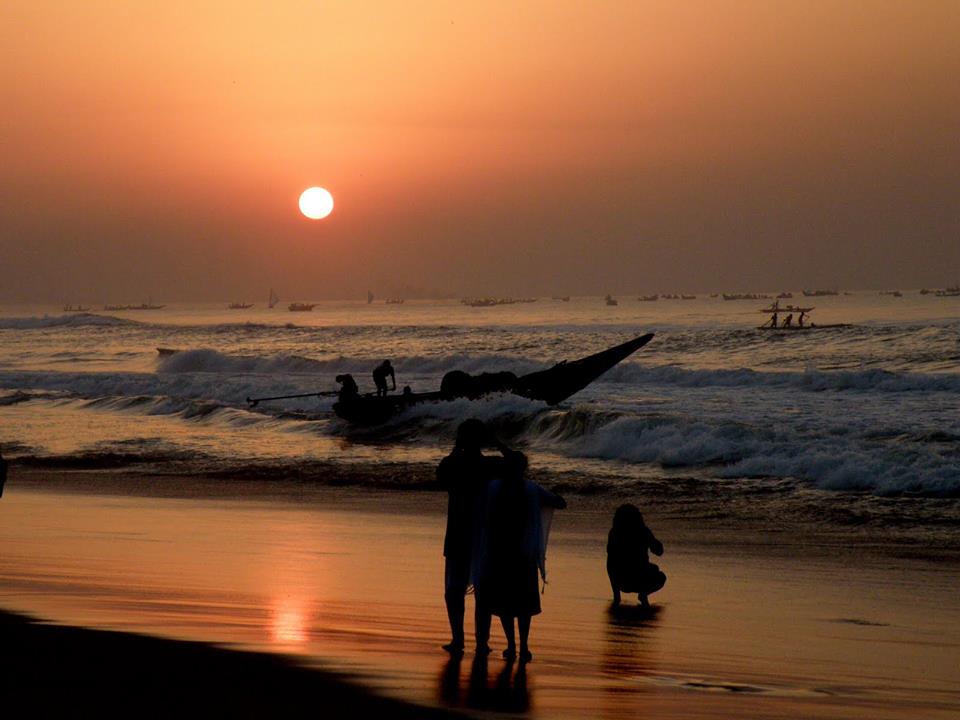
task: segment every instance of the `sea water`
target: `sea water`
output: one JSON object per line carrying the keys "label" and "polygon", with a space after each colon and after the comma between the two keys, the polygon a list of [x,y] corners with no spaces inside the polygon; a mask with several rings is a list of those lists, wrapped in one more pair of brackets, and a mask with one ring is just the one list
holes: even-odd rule
{"label": "sea water", "polygon": [[[171,304],[160,310],[64,314],[54,307],[0,307],[0,448],[18,464],[215,475],[225,482],[254,468],[262,476],[289,476],[314,462],[327,470],[308,477],[311,483],[337,479],[336,466],[390,467],[390,479],[403,490],[404,468],[432,464],[448,449],[458,422],[478,416],[530,455],[532,469],[560,483],[565,491],[618,500],[641,494],[684,513],[691,503],[775,522],[785,511],[830,528],[898,530],[900,540],[960,552],[960,299],[908,292],[900,298],[865,292],[781,301],[815,307],[812,322],[847,326],[796,332],[761,331],[763,301],[724,301],[722,297],[644,302],[625,296],[613,308],[596,296],[477,308],[450,299],[399,303],[321,302],[310,312],[288,312],[284,307],[229,310],[223,305]],[[509,395],[418,405],[379,427],[356,428],[333,415],[331,395],[248,405],[247,398],[336,390],[335,374],[350,372],[370,392],[372,368],[391,358],[400,388],[408,384],[414,392],[436,390],[448,370],[529,372],[594,353],[649,331],[657,334],[650,344],[558,407]],[[179,351],[161,356],[156,348]]]}

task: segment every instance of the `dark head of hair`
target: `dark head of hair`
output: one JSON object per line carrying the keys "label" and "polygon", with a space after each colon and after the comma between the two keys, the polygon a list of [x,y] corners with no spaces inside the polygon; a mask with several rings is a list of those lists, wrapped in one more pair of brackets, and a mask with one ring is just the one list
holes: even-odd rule
{"label": "dark head of hair", "polygon": [[480,419],[472,418],[461,423],[457,430],[455,445],[455,449],[464,450],[479,451],[483,446],[489,436],[489,432],[485,424]]}
{"label": "dark head of hair", "polygon": [[336,375],[335,380],[338,383],[343,383],[346,379],[347,375],[343,374],[340,374]]}
{"label": "dark head of hair", "polygon": [[616,529],[625,529],[631,527],[638,527],[644,525],[644,520],[641,512],[638,507],[630,503],[626,503],[619,506],[616,511],[613,520],[613,527]]}
{"label": "dark head of hair", "polygon": [[382,363],[382,366],[386,367],[390,367],[391,366],[391,362],[389,359],[385,359]]}

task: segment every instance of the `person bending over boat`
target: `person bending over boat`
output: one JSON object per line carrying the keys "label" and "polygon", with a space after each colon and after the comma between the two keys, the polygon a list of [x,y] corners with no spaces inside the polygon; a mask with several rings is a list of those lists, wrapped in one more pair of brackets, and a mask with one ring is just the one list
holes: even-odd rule
{"label": "person bending over boat", "polygon": [[785,318],[781,327],[786,328],[793,327],[793,313],[789,313]]}
{"label": "person bending over boat", "polygon": [[[375,368],[372,374],[378,397],[386,396],[389,390],[396,390],[396,383],[394,370],[389,359],[384,361]],[[387,377],[391,378],[392,387],[388,388],[387,383]]]}
{"label": "person bending over boat", "polygon": [[666,581],[666,576],[657,565],[649,561],[648,551],[658,556],[663,554],[663,545],[646,525],[641,512],[635,505],[627,503],[620,506],[615,513],[612,526],[608,536],[606,569],[613,593],[613,606],[619,606],[622,592],[638,594],[638,601],[644,607],[649,607],[648,595],[661,589]]}
{"label": "person bending over boat", "polygon": [[359,395],[359,389],[357,383],[351,374],[339,374],[335,379],[341,386],[338,397],[338,401],[342,403],[356,399]]}

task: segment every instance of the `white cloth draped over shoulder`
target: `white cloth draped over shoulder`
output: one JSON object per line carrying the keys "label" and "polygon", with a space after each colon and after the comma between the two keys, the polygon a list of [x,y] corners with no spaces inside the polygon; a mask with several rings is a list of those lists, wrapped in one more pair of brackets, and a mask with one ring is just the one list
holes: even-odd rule
{"label": "white cloth draped over shoulder", "polygon": [[[555,495],[531,480],[523,480],[523,498],[525,514],[524,531],[521,551],[525,560],[536,565],[539,571],[544,587],[547,581],[546,556],[550,530],[555,509],[561,500]],[[486,573],[488,557],[488,540],[489,508],[494,506],[499,496],[504,490],[504,479],[496,478],[489,483],[482,520],[476,524],[475,529],[471,571],[471,583],[475,586],[481,582]]]}

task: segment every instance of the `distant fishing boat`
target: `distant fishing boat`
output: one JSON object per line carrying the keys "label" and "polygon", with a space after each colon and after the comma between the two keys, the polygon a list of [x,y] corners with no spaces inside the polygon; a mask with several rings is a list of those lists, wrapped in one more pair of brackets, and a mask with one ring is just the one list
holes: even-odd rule
{"label": "distant fishing boat", "polygon": [[90,307],[84,307],[80,305],[75,306],[71,304],[63,305],[63,312],[90,312]]}
{"label": "distant fishing boat", "polygon": [[945,289],[936,291],[935,294],[936,297],[956,297],[960,296],[960,285],[956,285],[954,286],[945,288]]}
{"label": "distant fishing boat", "polygon": [[292,312],[301,312],[312,311],[316,304],[306,303],[292,303],[288,306],[288,310]]}
{"label": "distant fishing boat", "polygon": [[233,302],[228,305],[226,309],[248,309],[253,307],[253,304],[251,303]]}
{"label": "distant fishing boat", "polygon": [[609,294],[604,297],[605,305],[610,306],[618,306],[618,301]]}
{"label": "distant fishing boat", "polygon": [[805,297],[816,297],[831,296],[835,296],[839,294],[839,292],[835,290],[826,290],[818,289],[813,291],[805,290],[802,291]]}
{"label": "distant fishing boat", "polygon": [[268,303],[268,307],[272,309],[279,301],[279,298],[272,288],[270,288],[269,295]]}
{"label": "distant fishing boat", "polygon": [[638,301],[647,302],[653,302],[659,300],[659,294],[655,294],[651,295],[643,295],[638,298]]}
{"label": "distant fishing boat", "polygon": [[374,298],[374,294],[369,290],[367,292],[367,304],[371,304],[373,302]]}
{"label": "distant fishing boat", "polygon": [[569,302],[570,300],[570,296],[553,296],[551,299],[560,301],[565,302]]}
{"label": "distant fishing boat", "polygon": [[405,300],[402,298],[389,298],[385,300],[385,304],[393,304],[395,305],[404,304]]}

